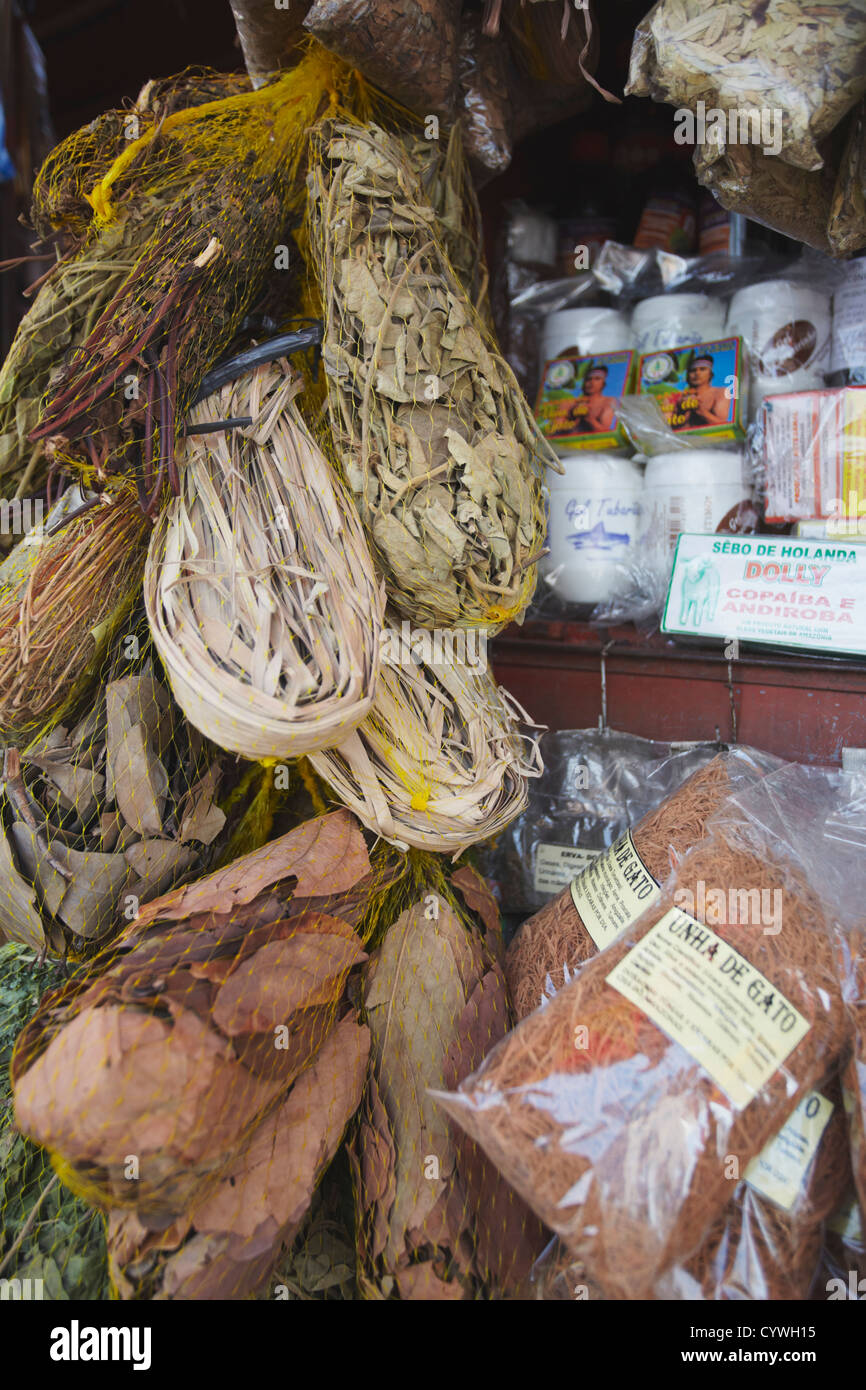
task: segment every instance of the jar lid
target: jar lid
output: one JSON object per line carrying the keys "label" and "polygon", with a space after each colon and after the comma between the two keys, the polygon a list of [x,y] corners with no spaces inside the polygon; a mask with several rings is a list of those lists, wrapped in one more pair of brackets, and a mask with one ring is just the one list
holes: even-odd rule
{"label": "jar lid", "polygon": [[686,449],[676,452],[655,455],[647,461],[645,476],[645,486],[649,488],[692,487],[706,488],[732,486],[748,490],[750,486],[746,457],[742,452],[706,449]]}

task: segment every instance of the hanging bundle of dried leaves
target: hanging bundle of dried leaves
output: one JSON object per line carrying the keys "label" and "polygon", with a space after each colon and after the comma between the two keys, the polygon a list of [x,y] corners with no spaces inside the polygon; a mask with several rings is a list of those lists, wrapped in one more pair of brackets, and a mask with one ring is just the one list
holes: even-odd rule
{"label": "hanging bundle of dried leaves", "polygon": [[[637,919],[648,903],[648,896],[666,880],[678,858],[704,838],[708,821],[731,792],[768,772],[778,760],[751,750],[737,748],[695,771],[669,798],[646,816],[559,895],[522,924],[509,946],[506,964],[508,981],[518,1019],[524,1018],[569,981],[573,973]],[[589,925],[583,920],[578,906],[599,908]],[[589,900],[581,889],[590,883]]]}
{"label": "hanging bundle of dried leaves", "polygon": [[[559,1233],[606,1298],[648,1298],[666,1269],[690,1259],[718,1220],[731,1195],[725,1156],[735,1155],[743,1172],[807,1092],[819,1085],[844,1046],[845,1025],[823,904],[799,868],[801,840],[790,828],[806,831],[795,815],[785,827],[785,798],[779,793],[768,818],[764,804],[718,823],[712,836],[686,856],[659,899],[626,934],[593,959],[550,1003],[524,1020],[490,1055],[480,1070],[444,1103],[546,1223]],[[770,935],[751,922],[704,924],[681,909],[689,893],[695,904],[700,884],[779,894],[782,930]]]}
{"label": "hanging bundle of dried leaves", "polygon": [[[755,6],[748,0],[724,0],[709,7],[701,0],[659,0],[636,28],[626,95],[648,96],[678,108],[695,108],[701,100],[708,110],[744,111],[772,113],[781,119],[779,159],[805,170],[820,170],[822,161],[818,145],[866,92],[866,71],[862,57],[866,39],[866,11],[858,0],[831,6],[799,0],[779,0]],[[719,155],[739,144],[736,137],[715,144]]]}
{"label": "hanging bundle of dried leaves", "polygon": [[[201,871],[221,844],[227,816],[218,806],[227,760],[208,747],[172,705],[168,690],[155,676],[149,651],[134,660],[117,650],[97,699],[74,725],[58,724],[24,750],[5,748],[0,809],[0,934],[43,951],[48,944],[58,953],[94,946],[137,907],[195,870]],[[129,639],[139,651],[137,634]]]}
{"label": "hanging bundle of dried leaves", "polygon": [[473,1142],[451,1125],[428,1090],[457,1085],[507,1031],[511,1021],[498,947],[500,941],[498,911],[483,878],[463,867],[450,881],[487,928],[486,936],[462,920],[453,892],[433,865],[428,891],[393,922],[365,968],[363,1006],[372,1039],[372,1068],[360,1125],[351,1151],[358,1201],[359,1286],[365,1297],[419,1300],[517,1295],[525,1288],[531,1267],[547,1238],[543,1228]]}
{"label": "hanging bundle of dried leaves", "polygon": [[44,534],[37,527],[10,553],[0,570],[0,736],[5,742],[25,740],[73,705],[96,668],[122,619],[129,613],[140,584],[149,528],[131,494],[121,493],[79,506],[55,524],[50,520]]}
{"label": "hanging bundle of dried leaves", "polygon": [[340,741],[369,712],[378,674],[384,597],[353,502],[314,442],[292,401],[302,385],[285,360],[255,369],[194,407],[190,429],[214,420],[252,418],[251,426],[188,437],[181,455],[181,493],[168,507],[153,535],[145,575],[145,600],[155,644],[165,666],[175,696],[191,723],[221,746],[249,757],[295,757]]}
{"label": "hanging bundle of dried leaves", "polygon": [[403,850],[410,846],[456,856],[465,848],[496,833],[518,815],[527,802],[526,779],[543,771],[536,739],[518,732],[518,722],[531,723],[526,714],[487,672],[435,648],[416,664],[410,655],[405,664],[383,665],[371,712],[359,727],[338,745],[310,756],[313,767],[367,828]]}
{"label": "hanging bundle of dried leaves", "polygon": [[[134,1221],[113,1223],[114,1259],[121,1288],[138,1296],[225,1296],[234,1278],[241,1293],[265,1276],[306,1209],[312,1189],[360,1095],[369,1036],[347,1014],[333,1038],[350,970],[367,957],[354,927],[378,888],[359,829],[346,811],[315,819],[227,867],[142,909],[116,945],[106,968],[48,996],[18,1041],[12,1071],[18,1128],[51,1150],[66,1179],[91,1200],[132,1213]],[[164,1258],[145,1258],[159,1248],[172,1250],[162,1286]],[[135,1158],[135,1182],[130,1181],[129,1155]],[[267,1270],[254,1263],[270,1251]]]}
{"label": "hanging bundle of dried leaves", "polygon": [[541,464],[552,460],[509,368],[483,337],[478,319],[446,256],[435,213],[423,193],[401,141],[376,126],[326,121],[315,131],[309,180],[310,256],[320,284],[325,316],[324,358],[332,433],[350,486],[385,569],[391,599],[410,619],[432,626],[495,626],[521,616],[534,592],[537,562],[542,549]]}

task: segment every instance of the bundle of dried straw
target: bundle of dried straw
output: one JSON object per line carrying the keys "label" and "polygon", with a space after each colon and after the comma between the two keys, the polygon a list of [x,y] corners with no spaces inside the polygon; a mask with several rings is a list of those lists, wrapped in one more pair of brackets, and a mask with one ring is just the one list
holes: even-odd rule
{"label": "bundle of dried straw", "polygon": [[335,747],[312,756],[310,762],[366,827],[402,849],[411,847],[455,854],[499,831],[524,809],[527,798],[526,780],[543,771],[536,738],[519,734],[517,720],[532,723],[508,693],[498,688],[490,675],[459,660],[433,660],[383,667],[372,710],[357,730]]}
{"label": "bundle of dried straw", "polygon": [[187,436],[180,461],[181,490],[153,533],[145,575],[145,599],[153,636],[177,700],[190,722],[221,746],[250,758],[298,756],[337,742],[357,726],[370,709],[378,673],[384,599],[353,504],[313,440],[293,402],[302,384],[283,360],[256,368],[192,408],[189,428],[240,417],[252,418],[251,426]]}

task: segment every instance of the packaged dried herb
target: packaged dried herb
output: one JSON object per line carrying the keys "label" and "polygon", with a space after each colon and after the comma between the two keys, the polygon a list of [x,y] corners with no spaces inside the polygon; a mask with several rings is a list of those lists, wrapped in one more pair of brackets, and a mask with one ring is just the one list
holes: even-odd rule
{"label": "packaged dried herb", "polygon": [[[858,0],[831,6],[799,0],[773,0],[756,6],[749,0],[723,0],[708,7],[702,0],[658,0],[635,31],[627,95],[644,96],[695,112],[702,101],[708,115],[716,109],[738,116],[738,134],[734,136],[729,123],[714,149],[730,152],[750,139],[786,163],[804,170],[819,170],[823,164],[818,145],[866,92],[866,67],[862,58],[866,41],[866,8]],[[745,117],[748,134],[742,138],[739,112]]]}

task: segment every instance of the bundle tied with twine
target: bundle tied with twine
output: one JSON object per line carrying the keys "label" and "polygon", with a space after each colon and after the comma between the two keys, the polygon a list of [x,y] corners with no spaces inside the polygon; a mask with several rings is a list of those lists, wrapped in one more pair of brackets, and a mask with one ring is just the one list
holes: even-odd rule
{"label": "bundle tied with twine", "polygon": [[[749,749],[735,749],[720,755],[688,777],[676,791],[639,822],[630,836],[636,853],[650,878],[658,885],[664,882],[678,858],[704,838],[707,822],[734,789],[769,772],[778,760]],[[598,952],[599,946],[582,920],[569,886],[522,925],[508,948],[506,964],[509,985],[518,1019],[524,1018],[571,979],[571,975]],[[596,876],[606,863],[615,869],[617,845],[606,851],[595,868],[590,868]],[[631,923],[612,923],[605,945]]]}
{"label": "bundle tied with twine", "polygon": [[[648,1298],[667,1268],[691,1259],[711,1231],[732,1196],[726,1158],[736,1155],[741,1173],[782,1125],[805,1094],[823,1081],[845,1042],[844,1010],[834,971],[825,907],[799,866],[800,836],[787,835],[777,817],[769,829],[761,809],[740,819],[727,810],[706,840],[686,855],[656,902],[626,934],[593,959],[549,1004],[523,1020],[458,1092],[441,1100],[547,1225],[559,1234],[606,1298]],[[769,935],[749,923],[701,925],[677,909],[685,891],[695,897],[699,883],[780,892],[782,931]],[[653,975],[652,954],[658,950],[681,962],[680,991],[687,1048],[627,997],[609,978],[617,966]],[[717,991],[722,970],[738,969],[758,997],[750,1020],[764,1063],[740,1084],[734,1080],[745,1056],[741,1020],[729,1025]],[[770,1043],[769,1015],[783,1007],[800,1013],[799,1041]],[[690,1015],[685,996],[703,980],[700,1008]],[[661,1008],[671,977],[653,998],[653,1009]],[[720,1065],[719,1050],[730,1048],[731,1067]],[[701,1042],[712,1031],[716,1046]]]}
{"label": "bundle tied with twine", "polygon": [[8,556],[0,570],[0,737],[5,743],[25,741],[62,716],[85,690],[122,619],[130,612],[139,588],[149,527],[130,491],[123,491],[78,501],[65,513],[59,508],[50,514],[46,528],[35,527]]}
{"label": "bundle tied with twine", "polygon": [[496,627],[521,617],[531,599],[544,540],[541,482],[542,465],[560,466],[542,439],[510,369],[497,352],[448,259],[437,217],[419,182],[403,142],[377,125],[325,120],[314,131],[308,180],[309,258],[319,284],[325,323],[323,352],[332,434],[354,495],[385,572],[392,604],[419,625]]}
{"label": "bundle tied with twine", "polygon": [[314,769],[369,830],[401,849],[412,847],[458,856],[465,848],[498,832],[520,813],[527,802],[527,778],[542,775],[537,736],[521,733],[519,723],[532,724],[527,715],[485,669],[435,645],[434,633],[423,633],[431,650],[404,657],[395,628],[388,629],[390,659],[382,668],[371,711],[357,729],[336,746],[309,756]]}
{"label": "bundle tied with twine", "polygon": [[[313,440],[293,401],[302,385],[284,360],[256,368],[194,407],[180,459],[181,494],[170,503],[152,536],[145,576],[145,599],[153,636],[175,696],[191,723],[221,746],[250,758],[299,756],[339,741],[360,723],[371,707],[378,674],[384,597],[352,500]],[[253,420],[249,426],[195,435],[196,425],[236,418]]]}

